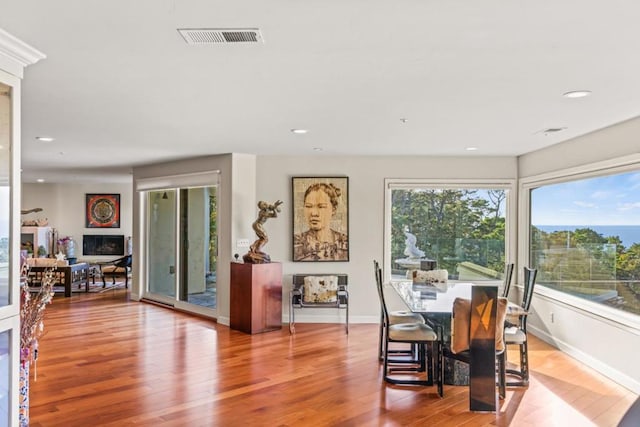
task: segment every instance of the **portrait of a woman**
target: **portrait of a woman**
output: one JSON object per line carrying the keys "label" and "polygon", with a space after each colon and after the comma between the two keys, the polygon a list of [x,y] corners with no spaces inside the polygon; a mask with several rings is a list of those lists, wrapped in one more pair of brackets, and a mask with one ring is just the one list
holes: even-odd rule
{"label": "portrait of a woman", "polygon": [[343,178],[294,178],[294,228],[293,261],[348,261],[349,257],[348,247],[347,190],[347,177]]}

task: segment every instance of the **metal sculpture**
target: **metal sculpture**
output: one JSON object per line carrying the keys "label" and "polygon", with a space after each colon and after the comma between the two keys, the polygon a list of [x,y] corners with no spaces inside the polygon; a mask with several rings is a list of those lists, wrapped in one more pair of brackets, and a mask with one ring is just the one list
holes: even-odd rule
{"label": "metal sculpture", "polygon": [[270,218],[275,218],[280,211],[280,206],[283,202],[278,200],[272,204],[264,201],[257,202],[259,210],[258,217],[252,226],[258,238],[250,247],[249,252],[243,256],[244,263],[261,264],[271,262],[270,256],[261,250],[264,245],[268,242],[268,237],[264,228],[264,223]]}

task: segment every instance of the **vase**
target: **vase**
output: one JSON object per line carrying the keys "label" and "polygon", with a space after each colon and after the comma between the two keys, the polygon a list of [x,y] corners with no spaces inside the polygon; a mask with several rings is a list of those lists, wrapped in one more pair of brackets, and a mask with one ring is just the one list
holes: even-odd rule
{"label": "vase", "polygon": [[20,362],[19,382],[19,426],[24,427],[29,426],[29,361]]}
{"label": "vase", "polygon": [[65,253],[67,258],[75,258],[75,242],[72,240],[70,240],[65,243]]}

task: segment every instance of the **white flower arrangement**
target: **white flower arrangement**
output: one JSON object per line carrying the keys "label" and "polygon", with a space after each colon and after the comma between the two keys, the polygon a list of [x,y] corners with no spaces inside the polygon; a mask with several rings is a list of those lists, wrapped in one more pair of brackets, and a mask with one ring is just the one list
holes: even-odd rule
{"label": "white flower arrangement", "polygon": [[53,286],[55,282],[54,271],[55,267],[48,269],[43,273],[41,286],[38,291],[32,294],[28,282],[29,266],[24,263],[21,270],[21,277],[20,290],[21,294],[20,305],[20,319],[21,323],[20,336],[20,359],[22,364],[34,362],[37,358],[38,344],[38,339],[44,334],[44,312],[47,304],[51,304],[54,294]]}

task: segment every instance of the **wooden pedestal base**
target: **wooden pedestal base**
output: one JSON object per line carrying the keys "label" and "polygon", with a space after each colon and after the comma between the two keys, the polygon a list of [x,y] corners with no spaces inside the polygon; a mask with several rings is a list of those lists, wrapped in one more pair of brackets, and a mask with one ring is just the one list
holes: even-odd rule
{"label": "wooden pedestal base", "polygon": [[231,263],[230,316],[230,328],[251,334],[260,333],[282,328],[282,263],[252,264]]}

